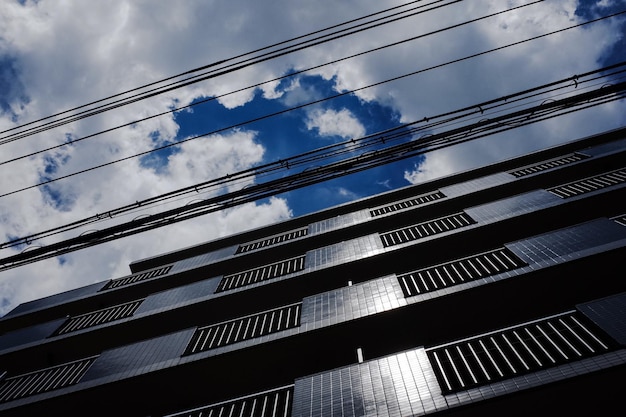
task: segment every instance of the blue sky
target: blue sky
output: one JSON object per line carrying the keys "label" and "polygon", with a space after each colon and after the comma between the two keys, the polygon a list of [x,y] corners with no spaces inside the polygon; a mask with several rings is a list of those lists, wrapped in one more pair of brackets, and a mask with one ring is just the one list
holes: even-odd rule
{"label": "blue sky", "polygon": [[[265,151],[262,163],[269,163],[335,143],[382,131],[400,125],[400,115],[391,108],[376,102],[365,102],[352,95],[346,95],[330,101],[245,125],[245,129],[251,129],[259,132],[256,139],[264,145]],[[392,164],[373,169],[356,176],[351,176],[278,195],[288,200],[294,216],[298,216],[369,195],[408,185],[402,173],[411,168],[416,161],[411,160]],[[252,100],[244,105],[233,109],[227,109],[215,101],[194,106],[192,111],[181,111],[176,114],[175,121],[181,126],[176,139],[191,137],[241,123],[268,114],[277,113],[290,108],[294,105],[289,92],[279,99],[268,99],[258,92]],[[329,130],[311,125],[309,112],[328,112],[335,117],[342,112],[350,114],[357,126],[353,126],[353,130]],[[338,94],[333,89],[334,80],[325,80],[319,76],[302,76],[297,79],[298,84],[309,92],[311,97],[326,97]],[[351,136],[347,133],[358,133]]]}
{"label": "blue sky", "polygon": [[[469,0],[278,58],[0,146],[0,195],[0,221],[0,233],[5,241],[46,230],[151,197],[301,153],[564,78],[625,59],[625,17],[615,18],[367,89],[361,87],[579,23],[626,7],[626,0],[548,0],[475,23],[351,59],[344,60],[236,94],[227,93],[459,23],[532,1]],[[160,79],[300,35],[402,4],[399,0],[368,1],[348,0],[321,5],[319,0],[255,2],[248,0],[188,0],[180,3],[163,0],[111,0],[107,2],[65,1],[62,8],[53,0],[28,1],[0,0],[0,131]],[[22,302],[129,273],[129,262],[408,185],[623,125],[626,121],[624,103],[618,102],[550,121],[409,159],[148,232],[17,268],[0,271],[0,315]],[[30,246],[45,245],[186,203],[207,193],[170,202],[33,242]],[[355,89],[359,91],[246,125],[242,122]],[[79,175],[71,174],[180,141],[185,143],[139,158],[133,158]],[[130,125],[66,146],[57,146],[125,123]],[[2,258],[27,248],[0,249]],[[73,176],[40,187],[35,184],[67,175]],[[196,104],[200,104],[169,114],[166,110]],[[3,163],[33,153],[30,157]],[[218,129],[219,134],[202,136]],[[52,146],[54,150],[36,153]]]}

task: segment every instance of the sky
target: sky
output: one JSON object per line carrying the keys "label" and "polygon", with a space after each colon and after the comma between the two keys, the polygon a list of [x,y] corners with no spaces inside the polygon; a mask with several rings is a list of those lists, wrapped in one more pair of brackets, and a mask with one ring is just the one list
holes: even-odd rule
{"label": "sky", "polygon": [[[30,136],[0,144],[0,236],[4,242],[60,226],[142,200],[318,148],[339,143],[592,70],[624,60],[626,20],[623,15],[385,83],[379,82],[574,25],[611,12],[626,10],[626,0],[547,0],[489,18],[349,59],[343,58],[524,4],[531,0],[448,0],[445,7],[298,51]],[[76,0],[0,0],[0,132],[44,117],[200,67],[405,3],[399,0],[275,0],[263,2],[246,0],[114,0],[91,2]],[[0,272],[0,316],[24,302],[130,273],[130,262],[450,174],[625,125],[626,103],[620,101],[412,158],[142,233]],[[103,222],[96,229],[214,195],[207,192]],[[65,232],[30,243],[34,248],[88,233],[89,228]],[[22,246],[0,249],[3,258],[30,248]],[[260,182],[263,178],[249,178],[229,190]],[[70,174],[124,158],[103,168],[75,175]],[[411,3],[400,11],[436,0]],[[355,90],[332,100],[320,99]],[[144,153],[169,144],[158,153]],[[105,134],[89,136],[123,124]]]}

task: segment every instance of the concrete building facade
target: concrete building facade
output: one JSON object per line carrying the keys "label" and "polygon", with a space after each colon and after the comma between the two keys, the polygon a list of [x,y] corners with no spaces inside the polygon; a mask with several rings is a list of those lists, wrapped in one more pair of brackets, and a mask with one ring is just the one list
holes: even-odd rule
{"label": "concrete building facade", "polygon": [[132,263],[130,275],[22,304],[0,320],[0,411],[3,415],[72,414],[158,416],[306,416],[526,414],[530,412],[604,412],[620,404],[621,381],[626,375],[626,281],[623,277],[626,235],[626,134],[626,127],[489,165]]}

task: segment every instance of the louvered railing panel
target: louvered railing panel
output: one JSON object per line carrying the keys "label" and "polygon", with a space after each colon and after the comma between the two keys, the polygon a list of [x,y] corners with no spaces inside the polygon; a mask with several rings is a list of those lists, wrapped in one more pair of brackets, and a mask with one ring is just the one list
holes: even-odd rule
{"label": "louvered railing panel", "polygon": [[90,358],[61,365],[30,373],[7,378],[0,383],[0,402],[6,402],[49,391],[69,386],[77,383],[84,374],[95,359],[95,357]]}
{"label": "louvered railing panel", "polygon": [[527,265],[509,249],[503,248],[497,250],[461,259],[398,276],[398,280],[406,297],[413,296],[437,290],[512,270]]}
{"label": "louvered railing panel", "polygon": [[88,313],[78,316],[72,317],[67,320],[61,326],[55,333],[55,335],[59,335],[110,322],[132,316],[142,302],[144,300],[137,300],[131,302]]}
{"label": "louvered railing panel", "polygon": [[471,225],[476,222],[470,216],[463,212],[456,214],[425,222],[419,224],[389,232],[380,235],[384,247],[388,247],[427,237],[433,235],[453,230]]}
{"label": "louvered railing panel", "polygon": [[295,239],[306,236],[308,233],[308,228],[304,228],[296,230],[286,233],[270,237],[269,238],[245,244],[239,246],[236,252],[237,254],[244,253],[255,250],[278,244],[287,241]]}
{"label": "louvered railing panel", "polygon": [[614,221],[623,226],[626,226],[626,214],[623,214],[612,218]]}
{"label": "louvered railing panel", "polygon": [[374,209],[370,210],[370,215],[373,217],[386,214],[400,210],[406,209],[437,200],[446,197],[440,190],[436,192],[432,193],[405,200],[381,207]]}
{"label": "louvered railing panel", "polygon": [[519,178],[524,176],[533,174],[555,168],[572,163],[585,159],[590,157],[583,154],[575,153],[570,155],[546,161],[533,165],[521,168],[516,170],[509,173]]}
{"label": "louvered railing panel", "polygon": [[263,281],[303,270],[305,262],[305,255],[297,257],[241,272],[229,275],[225,275],[221,280],[216,291],[219,292],[238,288]]}
{"label": "louvered railing panel", "polygon": [[294,385],[284,387],[240,398],[167,416],[168,417],[290,417],[292,408]]}
{"label": "louvered railing panel", "polygon": [[112,280],[101,290],[106,290],[115,288],[135,283],[141,281],[164,275],[168,273],[172,267],[171,265],[141,273],[133,275]]}
{"label": "louvered railing panel", "polygon": [[550,192],[562,198],[568,198],[599,190],[608,187],[625,183],[626,181],[626,169],[620,169],[615,171],[599,175],[552,188],[547,190]]}
{"label": "louvered railing panel", "polygon": [[195,332],[184,354],[192,354],[239,342],[263,336],[299,326],[300,324],[301,303],[295,304],[232,320],[200,328]]}
{"label": "louvered railing panel", "polygon": [[605,339],[604,335],[593,324],[585,322],[584,318],[576,312],[572,312],[538,321],[536,321],[427,350],[428,355],[444,394],[465,389],[575,361],[606,352],[614,348],[613,343]]}

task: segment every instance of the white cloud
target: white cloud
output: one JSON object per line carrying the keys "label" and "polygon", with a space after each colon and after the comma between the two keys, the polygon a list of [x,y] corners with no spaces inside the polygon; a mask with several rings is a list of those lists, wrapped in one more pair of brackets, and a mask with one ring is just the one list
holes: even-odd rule
{"label": "white cloud", "polygon": [[412,184],[417,184],[425,182],[432,179],[442,177],[453,173],[460,169],[455,164],[455,157],[443,151],[440,151],[428,156],[425,162],[419,165],[416,165],[414,170],[404,172],[404,178]]}
{"label": "white cloud", "polygon": [[306,122],[307,129],[312,130],[316,129],[320,136],[338,136],[344,139],[358,138],[365,135],[366,132],[364,127],[356,117],[347,109],[344,108],[338,111],[331,109],[315,109],[309,112]]}
{"label": "white cloud", "polygon": [[130,237],[104,245],[96,246],[66,255],[62,264],[56,259],[49,259],[17,268],[3,271],[0,281],[0,315],[4,314],[16,306],[16,303],[39,298],[78,287],[129,274],[128,265],[133,261],[211,240],[245,230],[284,220],[292,216],[285,200],[277,198],[272,198],[261,204],[247,204],[222,212],[216,213]]}
{"label": "white cloud", "polygon": [[293,107],[319,100],[323,98],[319,91],[315,90],[314,86],[302,85],[301,86],[299,77],[289,79],[289,85],[283,90],[283,94],[280,101],[287,107]]}
{"label": "white cloud", "polygon": [[[13,115],[26,122],[179,73],[399,4],[391,0],[372,2],[348,0],[321,8],[319,0],[256,2],[233,0],[226,2],[186,1],[184,6],[167,0],[113,0],[102,2],[44,0],[27,2],[3,1],[0,10],[0,65],[10,65],[19,76],[6,100],[12,113],[0,113],[0,130],[15,126]],[[155,170],[135,159],[50,185],[60,202],[36,189],[0,198],[0,234],[4,239],[34,233],[260,163],[266,150],[255,133],[244,129],[188,142],[163,159],[167,164]],[[602,22],[411,77],[356,92],[358,99],[388,104],[406,121],[417,120],[597,68],[599,59],[622,32],[615,23]],[[321,45],[146,100],[38,135],[1,146],[2,161],[64,142],[69,133],[74,139],[192,102],[196,98],[222,94],[315,65],[524,3],[520,0],[465,2]],[[1,309],[40,296],[128,273],[128,262],[291,216],[287,201],[272,198],[265,204],[251,204],[67,255],[63,264],[50,260],[0,273],[0,291],[7,300]],[[511,13],[312,71],[333,83],[337,91],[350,90],[578,23],[575,0],[549,0]],[[621,103],[592,111],[472,143],[428,154],[424,163],[404,175],[408,182],[421,181],[624,124],[626,117]],[[77,143],[50,153],[57,177],[173,142],[180,128],[171,114]],[[258,94],[290,106],[321,98],[319,90],[302,88],[297,78],[218,99],[225,108],[242,107]],[[308,111],[303,123],[323,136],[358,137],[365,134],[365,127],[349,110],[316,110]],[[0,166],[0,194],[37,184],[51,163],[40,155]],[[606,7],[613,3],[603,0],[597,5]],[[58,237],[67,238],[78,230]],[[345,198],[355,197],[346,191]]]}
{"label": "white cloud", "polygon": [[617,4],[621,1],[622,3],[626,3],[625,2],[624,0],[601,0],[596,3],[595,7],[600,8],[607,8]]}
{"label": "white cloud", "polygon": [[339,187],[337,190],[338,195],[345,199],[346,201],[350,201],[355,200],[359,198],[358,194],[343,187]]}
{"label": "white cloud", "polygon": [[[248,168],[261,162],[265,151],[262,145],[254,141],[255,132],[237,130],[229,134],[223,135],[213,135],[190,141],[177,152],[168,158],[166,167],[170,181],[180,183],[180,188],[189,183],[198,183],[228,174],[232,174]],[[237,186],[241,188],[249,183],[241,183]]]}

